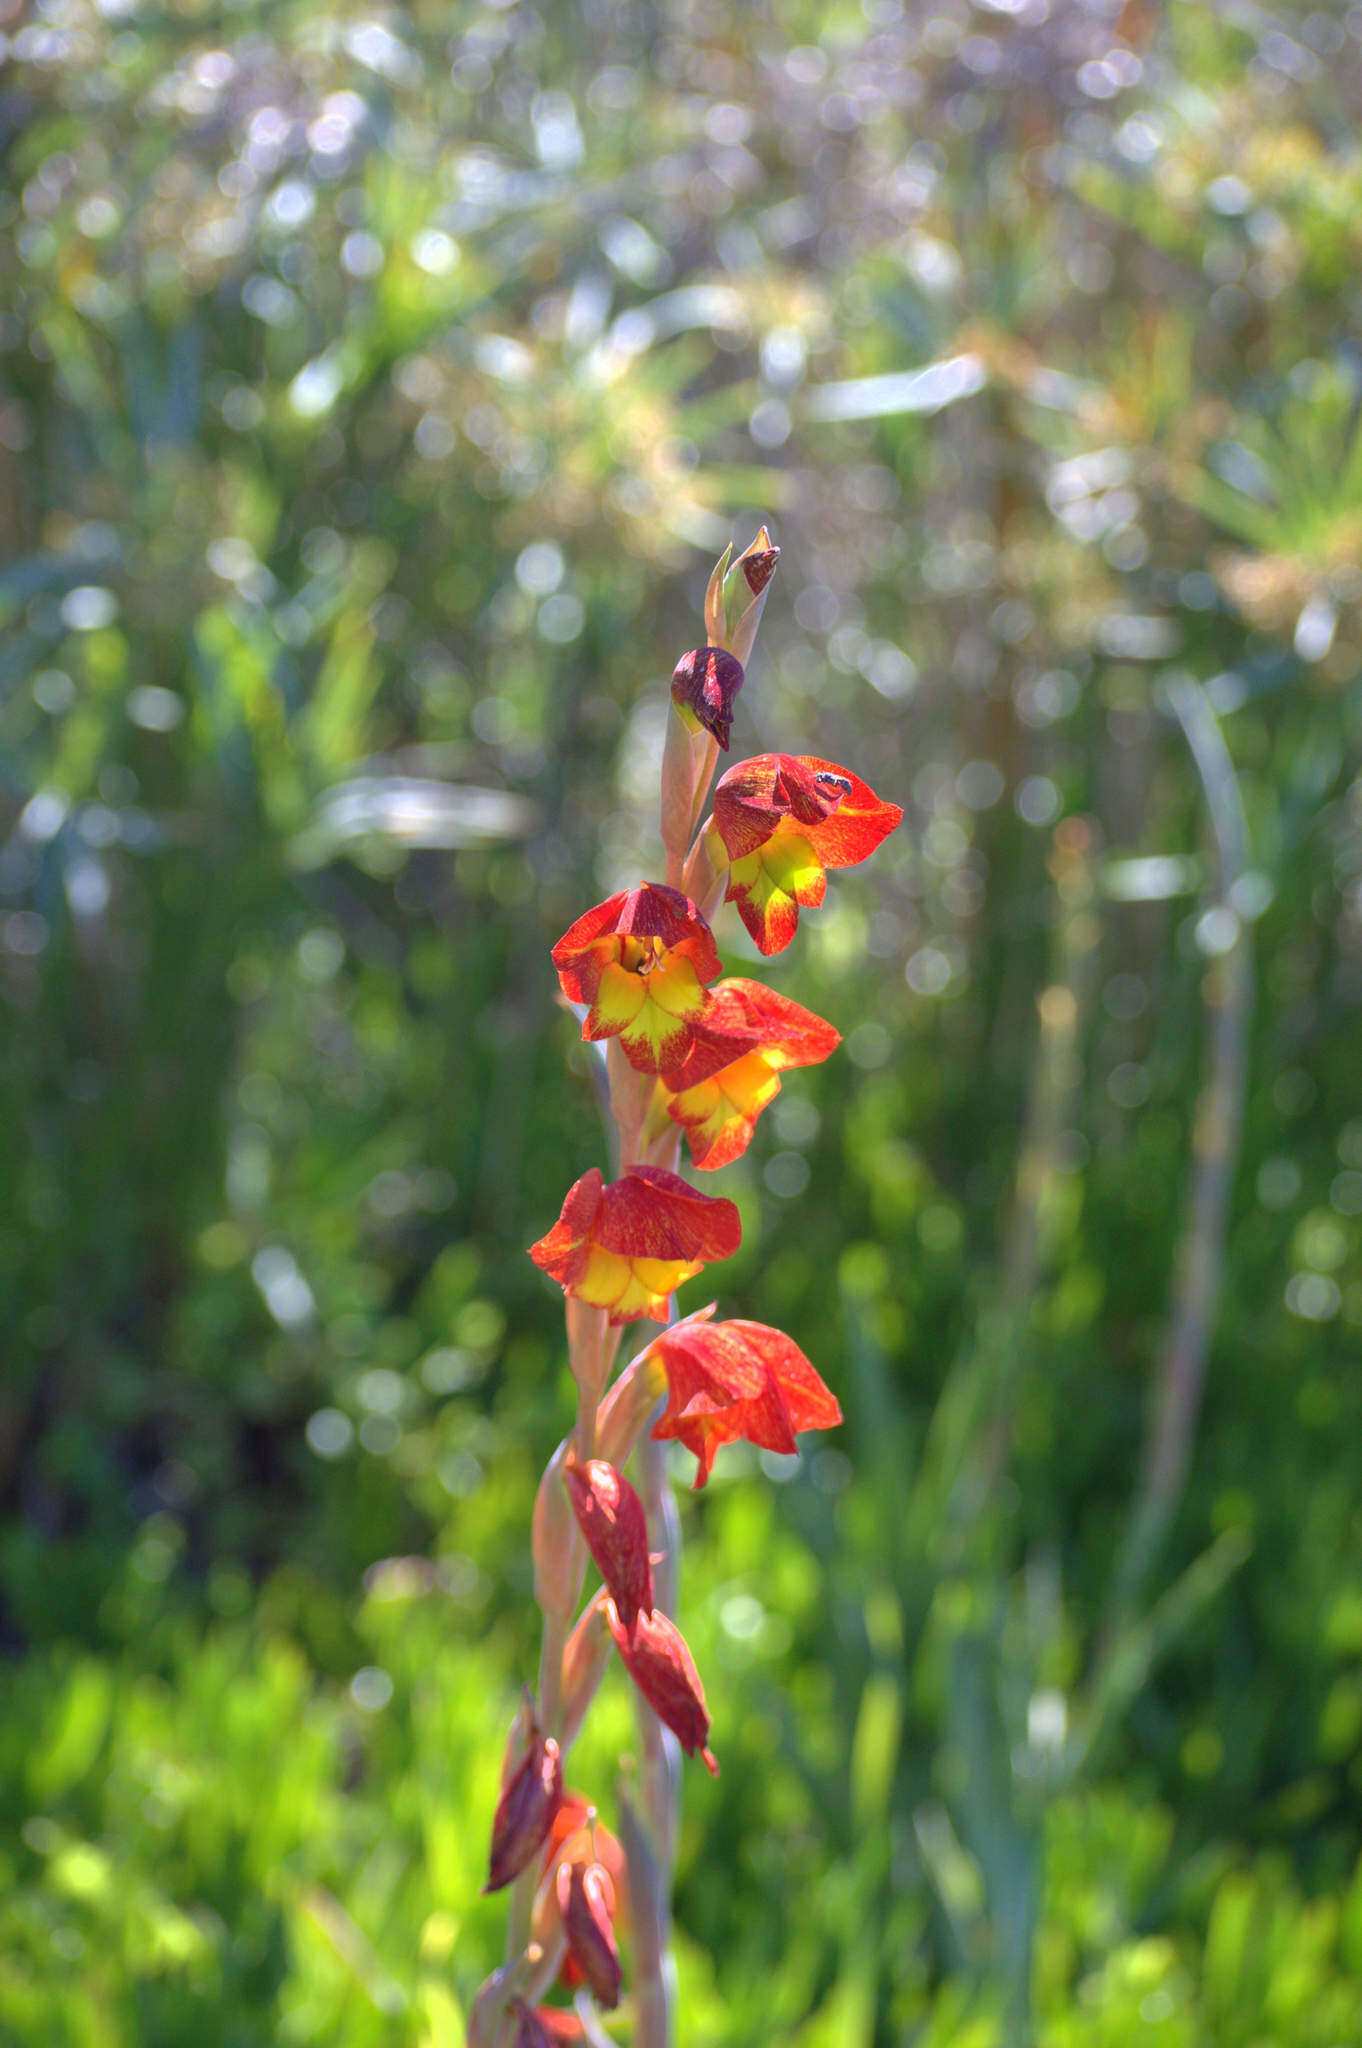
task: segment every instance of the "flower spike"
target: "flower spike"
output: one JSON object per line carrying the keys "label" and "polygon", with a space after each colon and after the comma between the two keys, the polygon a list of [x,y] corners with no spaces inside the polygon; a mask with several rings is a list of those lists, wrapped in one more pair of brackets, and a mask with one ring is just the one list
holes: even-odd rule
{"label": "flower spike", "polygon": [[879,798],[870,787],[848,771],[818,758],[768,754],[734,765],[721,779],[715,791],[712,824],[705,843],[716,867],[729,866],[726,900],[736,902],[744,924],[764,955],[784,950],[797,928],[800,907],[817,907],[824,899],[827,869],[854,865],[865,859],[902,820],[902,808]]}
{"label": "flower spike", "polygon": [[573,1463],[565,1467],[564,1478],[579,1527],[624,1625],[630,1629],[639,1611],[652,1611],[653,1591],[645,1511],[637,1492],[615,1467],[599,1458],[581,1464]]}
{"label": "flower spike", "polygon": [[696,1026],[691,1051],[680,1067],[662,1077],[666,1115],[684,1128],[696,1167],[712,1171],[732,1162],[748,1148],[759,1115],[781,1089],[780,1071],[823,1062],[840,1042],[840,1033],[823,1019],[761,983],[734,976],[714,986],[704,1019]]}
{"label": "flower spike", "polygon": [[712,1776],[718,1776],[718,1765],[707,1745],[710,1723],[704,1691],[685,1640],[673,1622],[659,1609],[639,1615],[631,1632],[611,1603],[607,1601],[605,1613],[615,1644],[634,1683],[657,1715],[674,1733],[687,1756],[698,1752]]}
{"label": "flower spike", "polygon": [[679,1062],[690,1048],[692,1024],[706,1007],[705,984],[717,978],[721,968],[711,931],[694,904],[677,889],[646,883],[608,899],[580,917],[554,946],[552,956],[564,995],[587,1008],[582,1038],[596,1041],[618,1036],[631,1065],[644,1072],[658,1072]]}
{"label": "flower spike", "polygon": [[574,1184],[552,1229],[529,1250],[534,1261],[570,1295],[607,1312],[611,1323],[623,1324],[642,1316],[665,1322],[671,1293],[710,1261],[730,1256],[742,1242],[739,1214],[732,1201],[704,1196],[676,1175],[659,1168],[635,1166],[608,1186],[594,1167]]}
{"label": "flower spike", "polygon": [[719,1446],[743,1438],[760,1448],[787,1455],[797,1451],[796,1432],[834,1426],[842,1420],[839,1403],[794,1341],[774,1328],[745,1320],[711,1323],[712,1307],[674,1325],[655,1340],[653,1349],[666,1370],[669,1389],[667,1407],[652,1432],[655,1439],[677,1439],[697,1457],[696,1489],[706,1484]]}

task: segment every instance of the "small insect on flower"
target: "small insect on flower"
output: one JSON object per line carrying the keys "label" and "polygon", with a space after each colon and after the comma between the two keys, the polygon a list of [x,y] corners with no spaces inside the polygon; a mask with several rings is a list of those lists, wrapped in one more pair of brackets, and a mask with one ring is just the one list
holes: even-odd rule
{"label": "small insect on flower", "polygon": [[730,1257],[742,1241],[739,1214],[731,1200],[704,1196],[676,1175],[659,1168],[635,1166],[608,1186],[594,1167],[574,1184],[566,1197],[557,1224],[529,1250],[536,1264],[573,1296],[594,1307],[605,1309],[612,1324],[623,1324],[642,1316],[665,1322],[671,1294],[710,1261]]}
{"label": "small insect on flower", "polygon": [[820,905],[826,892],[826,869],[852,866],[867,858],[902,819],[901,807],[881,800],[870,787],[847,770],[817,758],[768,753],[734,765],[717,784],[706,848],[716,868],[729,867],[726,901],[735,902],[745,926],[765,956],[784,950],[795,934],[800,908]]}
{"label": "small insect on flower", "polygon": [[711,931],[692,901],[676,889],[648,882],[608,899],[580,917],[554,946],[552,956],[564,995],[588,1009],[581,1036],[594,1042],[618,1036],[630,1064],[644,1072],[660,1072],[679,1063],[690,1048],[693,1022],[705,1013],[707,985],[722,971]]}

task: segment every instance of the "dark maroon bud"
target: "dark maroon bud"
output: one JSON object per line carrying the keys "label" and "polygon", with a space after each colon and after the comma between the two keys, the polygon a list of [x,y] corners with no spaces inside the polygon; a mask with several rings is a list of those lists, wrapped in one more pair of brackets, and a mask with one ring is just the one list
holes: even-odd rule
{"label": "dark maroon bud", "polygon": [[532,1725],[529,1750],[504,1787],[494,1816],[490,1870],[484,1893],[496,1891],[514,1879],[533,1860],[546,1840],[563,1798],[562,1764],[559,1744]]}
{"label": "dark maroon bud", "polygon": [[612,1881],[602,1864],[561,1863],[556,1878],[557,1897],[570,1957],[577,1966],[597,2003],[608,2011],[618,2006],[623,1975],[613,1927],[616,1901]]}
{"label": "dark maroon bud", "polygon": [[675,668],[671,687],[672,700],[682,711],[688,713],[713,735],[724,750],[728,749],[734,705],[744,679],[744,670],[737,658],[724,649],[708,646],[687,652]]}
{"label": "dark maroon bud", "polygon": [[765,550],[747,554],[740,559],[740,564],[749,587],[754,596],[760,594],[768,584],[778,564],[781,549],[772,547]]}

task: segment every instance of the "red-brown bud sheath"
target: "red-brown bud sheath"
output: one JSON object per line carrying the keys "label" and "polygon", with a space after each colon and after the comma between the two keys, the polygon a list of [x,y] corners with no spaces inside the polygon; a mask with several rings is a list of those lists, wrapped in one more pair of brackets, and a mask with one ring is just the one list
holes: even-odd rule
{"label": "red-brown bud sheath", "polygon": [[538,1488],[532,1517],[532,1552],[536,1601],[542,1611],[569,1621],[576,1610],[581,1587],[583,1558],[577,1541],[573,1511],[564,1484],[564,1473],[571,1440],[565,1440],[558,1448],[545,1471]]}
{"label": "red-brown bud sheath", "polygon": [[603,1613],[605,1594],[598,1594],[581,1616],[569,1637],[563,1653],[561,1686],[562,1706],[562,1743],[565,1751],[570,1749],[580,1731],[585,1715],[598,1688],[609,1656],[611,1639]]}
{"label": "red-brown bud sheath", "polygon": [[613,1927],[615,1904],[614,1888],[608,1872],[599,1863],[561,1863],[556,1880],[558,1904],[570,1954],[597,2003],[608,2011],[618,2006],[622,1982],[622,1969]]}
{"label": "red-brown bud sheath", "polygon": [[754,596],[760,596],[766,588],[777,566],[781,552],[778,547],[770,546],[741,556],[739,563],[749,588]]}
{"label": "red-brown bud sheath", "polygon": [[564,1795],[561,1756],[558,1741],[543,1735],[537,1726],[532,1727],[529,1750],[505,1786],[494,1815],[489,1877],[483,1888],[484,1893],[494,1892],[513,1880],[537,1855],[548,1836]]}
{"label": "red-brown bud sheath", "polygon": [[645,1510],[637,1493],[620,1472],[602,1458],[566,1466],[564,1478],[578,1524],[625,1628],[630,1630],[639,1612],[652,1610],[653,1593]]}
{"label": "red-brown bud sheath", "polygon": [[711,1775],[718,1776],[718,1765],[706,1744],[710,1725],[703,1687],[681,1632],[660,1609],[638,1615],[632,1631],[626,1629],[619,1615],[607,1603],[606,1616],[614,1641],[634,1683],[657,1715],[676,1736],[687,1756],[699,1752]]}
{"label": "red-brown bud sheath", "polygon": [[671,689],[673,703],[693,717],[727,750],[729,744],[734,705],[744,679],[743,664],[726,650],[715,646],[707,646],[689,652],[682,657],[674,672]]}
{"label": "red-brown bud sheath", "polygon": [[512,2009],[517,2021],[517,2030],[511,2048],[556,2048],[556,2044],[581,2041],[585,2038],[582,2023],[574,2013],[566,2009],[540,2006],[533,2008],[517,2000]]}

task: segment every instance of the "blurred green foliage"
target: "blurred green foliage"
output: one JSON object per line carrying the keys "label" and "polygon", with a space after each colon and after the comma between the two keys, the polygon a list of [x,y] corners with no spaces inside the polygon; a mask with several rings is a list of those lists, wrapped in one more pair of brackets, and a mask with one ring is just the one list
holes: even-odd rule
{"label": "blurred green foliage", "polygon": [[[733,740],[844,758],[908,813],[871,868],[841,877],[772,976],[846,1034],[834,1063],[792,1078],[726,1185],[747,1223],[722,1301],[792,1331],[842,1395],[847,1426],[790,1467],[729,1452],[687,1517],[683,1620],[711,1697],[722,1785],[688,1774],[679,1897],[682,2039],[691,2048],[1332,2047],[1362,2038],[1362,1268],[1359,300],[1362,23],[1357,9],[960,0],[319,8],[309,0],[10,0],[0,8],[5,243],[0,328],[0,1066],[1,1487],[0,2038],[52,2048],[455,2047],[504,1918],[478,1891],[503,1732],[533,1658],[526,1531],[535,1476],[568,1418],[557,1304],[521,1252],[602,1147],[580,1047],[553,1005],[548,945],[587,902],[650,865],[665,676],[697,634],[708,561],[768,517],[785,552]],[[1161,1398],[1206,1337],[1205,1401],[1180,1424],[1187,1479],[1150,1480]],[[613,1677],[576,1762],[606,1812],[630,1720]],[[1223,1233],[1203,1182],[1229,1181]]]}

